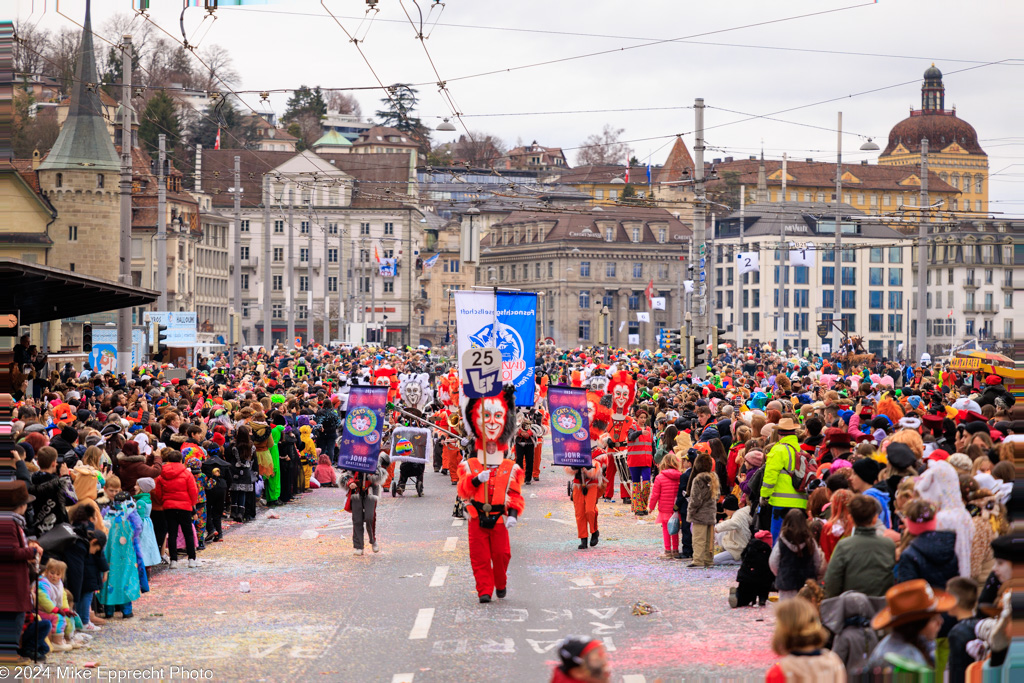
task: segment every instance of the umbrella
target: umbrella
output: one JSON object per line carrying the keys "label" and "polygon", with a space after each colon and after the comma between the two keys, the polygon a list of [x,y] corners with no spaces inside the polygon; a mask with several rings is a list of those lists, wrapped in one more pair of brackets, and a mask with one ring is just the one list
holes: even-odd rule
{"label": "umbrella", "polygon": [[1015,363],[1011,358],[999,353],[989,351],[975,350],[961,355],[962,357],[975,358],[979,359],[983,362],[988,364],[999,365],[1012,368],[1015,367]]}

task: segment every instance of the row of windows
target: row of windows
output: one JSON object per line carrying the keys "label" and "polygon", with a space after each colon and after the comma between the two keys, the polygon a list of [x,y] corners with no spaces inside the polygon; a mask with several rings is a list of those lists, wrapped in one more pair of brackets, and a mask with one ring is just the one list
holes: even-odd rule
{"label": "row of windows", "polygon": [[[500,245],[508,245],[533,242],[534,228],[529,225],[521,230],[518,226],[511,227],[502,227]],[[626,228],[631,242],[638,243],[643,240],[643,228],[639,226]],[[669,241],[668,227],[660,227],[654,232],[658,242],[663,244]],[[618,227],[606,227],[604,231],[604,239],[608,242],[616,242]],[[539,243],[544,241],[544,233],[541,227],[536,228],[536,241]]]}
{"label": "row of windows", "polygon": [[[518,279],[531,280],[531,269],[530,264],[524,263],[497,266],[496,274],[498,281],[504,281],[507,273],[510,281]],[[554,278],[554,262],[548,261],[545,269],[539,261],[532,264],[533,279],[541,279],[543,271],[547,273],[547,278]],[[665,264],[655,264],[657,269],[649,273],[649,277],[665,280],[669,278],[669,266]],[[632,279],[643,279],[645,275],[644,263],[640,262],[634,262],[629,265]],[[617,278],[618,262],[609,261],[604,264],[604,278]],[[590,261],[581,261],[579,267],[579,277],[588,278],[592,277],[594,270]],[[458,272],[458,261],[454,261],[456,269],[449,271],[446,261],[446,272]],[[481,269],[477,269],[477,281],[481,278]],[[571,274],[573,267],[569,266],[566,270]]]}
{"label": "row of windows", "polygon": [[[284,234],[285,230],[285,220],[276,218],[273,222],[273,234]],[[359,222],[358,234],[361,236],[371,236],[371,224],[368,222]],[[394,222],[383,222],[383,236],[395,236]],[[328,235],[337,235],[339,231],[339,224],[336,222],[328,222],[326,225],[326,231]],[[251,233],[250,220],[248,219],[240,220],[240,232],[245,233]],[[310,222],[303,219],[300,223],[300,234],[307,235],[310,230]]]}
{"label": "row of windows", "polygon": [[946,263],[950,262],[972,264],[1012,264],[1014,260],[1014,245],[1010,244],[999,245],[991,244],[957,244],[933,244],[929,248],[928,256],[931,263]]}
{"label": "row of windows", "polygon": [[[917,207],[919,194],[912,191],[905,194],[898,194],[894,196],[889,194],[871,194],[844,192],[843,197],[843,203],[858,207],[898,207],[906,205]],[[787,191],[788,200],[793,202],[800,201],[809,202],[816,201],[820,203],[830,200],[834,195],[819,191],[815,193],[809,192]],[[776,203],[782,196],[781,192],[771,191],[769,200]],[[963,209],[969,211],[971,208],[971,200],[963,198]],[[950,208],[957,211],[957,198],[952,198]],[[976,210],[981,211],[983,202],[979,199],[975,201]],[[982,192],[979,175],[978,193]],[[966,186],[964,192],[970,191]]]}

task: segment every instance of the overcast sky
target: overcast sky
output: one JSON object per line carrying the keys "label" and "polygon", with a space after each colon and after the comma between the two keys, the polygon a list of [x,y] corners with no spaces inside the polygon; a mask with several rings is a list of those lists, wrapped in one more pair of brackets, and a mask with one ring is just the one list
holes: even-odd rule
{"label": "overcast sky", "polygon": [[[824,0],[729,0],[725,2],[572,0],[449,0],[425,45],[469,129],[493,133],[510,146],[519,140],[572,149],[607,122],[622,130],[637,157],[663,163],[674,135],[682,133],[692,151],[695,97],[705,98],[708,157],[755,155],[763,144],[767,156],[835,160],[837,111],[844,114],[844,160],[876,159],[877,153],[860,152],[861,136],[873,136],[883,149],[890,128],[920,104],[920,76],[933,61],[945,74],[946,105],[975,127],[990,158],[992,210],[1024,216],[1024,52],[1017,42],[1024,29],[1024,3],[951,0],[882,0],[878,4]],[[193,7],[185,12],[185,25],[192,43],[209,27],[199,47],[215,42],[231,50],[245,90],[291,89],[302,84],[329,87],[375,86],[378,82],[342,29],[316,0],[268,0],[260,6],[218,9],[216,21],[202,25],[204,10]],[[421,116],[432,128],[452,112],[435,85],[437,78],[398,0],[379,0],[380,9],[361,47],[382,83],[420,82]],[[54,30],[71,24],[50,2],[18,0],[20,16]],[[152,0],[151,19],[179,39],[180,0]],[[366,4],[360,0],[324,0],[348,31],[355,34]],[[96,31],[112,15],[130,9],[130,0],[93,0]],[[366,115],[378,108],[379,90],[355,92]],[[61,0],[61,10],[80,21],[84,0]],[[763,115],[792,109],[776,117],[803,125],[747,117],[724,110]],[[274,110],[283,112],[286,93],[271,97]],[[258,94],[241,95],[250,107],[261,108]],[[558,59],[566,61],[510,71],[506,69]],[[434,142],[445,142],[459,134],[435,132]],[[417,19],[415,4],[404,0],[404,6]],[[627,108],[655,110],[584,112]],[[430,0],[419,0],[426,17]],[[608,54],[568,59],[603,50]],[[572,114],[514,114],[568,111]],[[690,38],[647,46],[643,43]],[[571,164],[576,151],[566,150]]]}

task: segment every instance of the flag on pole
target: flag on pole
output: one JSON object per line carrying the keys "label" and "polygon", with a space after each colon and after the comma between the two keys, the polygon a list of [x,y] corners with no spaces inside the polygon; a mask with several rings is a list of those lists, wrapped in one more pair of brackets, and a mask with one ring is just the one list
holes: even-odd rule
{"label": "flag on pole", "polygon": [[652,172],[650,163],[648,162],[646,169],[647,182],[649,189],[652,183]]}
{"label": "flag on pole", "polygon": [[740,275],[750,272],[759,272],[759,252],[742,252],[737,254],[738,271]]}
{"label": "flag on pole", "polygon": [[650,312],[636,312],[638,322],[649,323],[650,321]]}
{"label": "flag on pole", "polygon": [[221,142],[221,131],[220,127],[218,127],[214,146],[214,150],[219,150]]}
{"label": "flag on pole", "polygon": [[684,292],[687,293],[692,293],[694,290],[694,280],[686,280],[683,282]]}
{"label": "flag on pole", "polygon": [[432,268],[438,259],[440,254],[438,253],[431,257],[425,261],[423,266],[424,270]]}
{"label": "flag on pole", "polygon": [[644,291],[644,293],[649,309],[652,308],[653,288],[653,277]]}
{"label": "flag on pole", "polygon": [[378,250],[376,245],[374,245],[374,256],[377,263],[380,264],[381,260],[379,255]]}
{"label": "flag on pole", "polygon": [[666,297],[652,297],[652,310],[666,310]]}
{"label": "flag on pole", "polygon": [[627,184],[630,182],[630,167],[628,159],[627,162],[625,172],[624,179]]}

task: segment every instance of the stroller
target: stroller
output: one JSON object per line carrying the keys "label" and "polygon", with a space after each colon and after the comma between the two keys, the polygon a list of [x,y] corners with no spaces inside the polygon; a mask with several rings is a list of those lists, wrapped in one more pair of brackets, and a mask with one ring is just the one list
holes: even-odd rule
{"label": "stroller", "polygon": [[428,455],[432,455],[431,430],[427,428],[400,426],[393,429],[391,436],[391,461],[398,464],[398,475],[391,483],[391,496],[403,495],[408,481],[413,480],[418,497],[422,497],[423,493],[425,467],[428,461]]}

